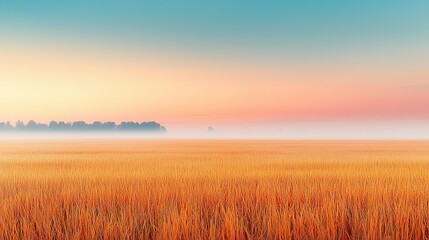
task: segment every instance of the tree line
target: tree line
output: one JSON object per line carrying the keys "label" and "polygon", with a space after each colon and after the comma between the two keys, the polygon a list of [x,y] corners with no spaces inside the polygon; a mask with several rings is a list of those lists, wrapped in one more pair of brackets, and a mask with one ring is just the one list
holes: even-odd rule
{"label": "tree line", "polygon": [[67,122],[61,121],[52,121],[48,124],[40,123],[31,120],[26,124],[22,121],[18,121],[14,126],[9,122],[0,122],[0,131],[133,131],[156,132],[166,132],[166,128],[160,124],[154,121],[146,122],[121,122],[119,125],[114,122],[105,122],[95,121],[92,123],[87,123],[84,121]]}

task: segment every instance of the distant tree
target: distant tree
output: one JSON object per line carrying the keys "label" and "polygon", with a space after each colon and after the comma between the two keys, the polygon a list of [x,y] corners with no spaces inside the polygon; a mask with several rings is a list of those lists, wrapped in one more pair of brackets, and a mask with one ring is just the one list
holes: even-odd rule
{"label": "distant tree", "polygon": [[5,122],[7,123],[1,122],[0,125],[0,130],[12,130],[13,128],[13,126],[9,123],[11,122]]}
{"label": "distant tree", "polygon": [[15,128],[18,129],[23,129],[25,126],[24,122],[20,120],[19,119],[16,123],[16,124]]}
{"label": "distant tree", "polygon": [[103,129],[108,130],[113,130],[117,127],[116,124],[117,123],[111,122],[106,122],[104,123],[103,124]]}
{"label": "distant tree", "polygon": [[71,128],[71,123],[66,123],[62,121],[61,120],[58,124],[58,130],[70,130]]}
{"label": "distant tree", "polygon": [[84,130],[89,128],[89,126],[86,122],[82,121],[76,121],[78,122],[74,122],[71,124],[71,128],[79,130]]}
{"label": "distant tree", "polygon": [[152,121],[150,122],[142,122],[140,125],[141,130],[145,131],[158,132],[166,132],[166,131],[165,127],[156,122]]}
{"label": "distant tree", "polygon": [[37,124],[34,120],[30,120],[25,127],[28,129],[32,130],[36,130],[37,128]]}
{"label": "distant tree", "polygon": [[103,123],[99,121],[94,121],[91,126],[91,129],[96,130],[103,130]]}
{"label": "distant tree", "polygon": [[50,130],[54,130],[57,129],[58,125],[59,124],[55,121],[51,121],[49,124],[49,126],[48,126]]}
{"label": "distant tree", "polygon": [[40,130],[44,130],[48,129],[48,125],[47,124],[39,123],[37,125],[37,129]]}
{"label": "distant tree", "polygon": [[140,124],[137,122],[121,122],[121,124],[117,127],[119,130],[123,130],[127,131],[132,130],[136,130],[140,128]]}

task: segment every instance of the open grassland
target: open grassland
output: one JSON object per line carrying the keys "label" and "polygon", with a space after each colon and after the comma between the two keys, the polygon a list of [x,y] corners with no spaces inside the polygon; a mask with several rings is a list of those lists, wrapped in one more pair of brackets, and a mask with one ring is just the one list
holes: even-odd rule
{"label": "open grassland", "polygon": [[362,142],[256,141],[68,141],[62,142],[47,141],[43,142],[0,142],[0,239],[223,239],[429,239],[429,142]]}

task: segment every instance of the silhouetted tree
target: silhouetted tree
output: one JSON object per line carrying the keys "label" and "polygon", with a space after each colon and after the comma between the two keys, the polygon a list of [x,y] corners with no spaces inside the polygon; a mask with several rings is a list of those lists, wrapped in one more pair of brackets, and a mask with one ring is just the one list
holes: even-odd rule
{"label": "silhouetted tree", "polygon": [[19,120],[16,122],[16,124],[15,128],[18,129],[23,129],[25,127],[25,123],[24,125],[23,121]]}
{"label": "silhouetted tree", "polygon": [[116,128],[116,126],[117,128],[116,123],[112,122],[107,122],[103,123],[103,129],[110,130],[112,130]]}
{"label": "silhouetted tree", "polygon": [[0,123],[0,130],[13,130],[13,126],[11,125],[9,121],[5,123],[3,122]]}
{"label": "silhouetted tree", "polygon": [[70,130],[71,128],[71,123],[66,123],[62,121],[61,120],[58,124],[58,129],[61,130]]}
{"label": "silhouetted tree", "polygon": [[89,128],[89,126],[86,122],[82,121],[76,121],[78,122],[73,122],[71,125],[72,128],[78,130],[84,130]]}
{"label": "silhouetted tree", "polygon": [[99,121],[94,121],[91,126],[92,129],[95,130],[103,130],[103,123]]}
{"label": "silhouetted tree", "polygon": [[37,124],[34,120],[30,120],[25,127],[26,128],[32,130],[36,130],[37,128]]}

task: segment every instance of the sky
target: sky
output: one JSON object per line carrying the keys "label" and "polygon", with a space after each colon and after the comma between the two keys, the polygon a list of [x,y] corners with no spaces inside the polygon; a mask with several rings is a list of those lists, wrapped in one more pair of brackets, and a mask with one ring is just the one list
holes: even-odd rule
{"label": "sky", "polygon": [[210,125],[219,133],[232,133],[247,136],[271,136],[297,138],[429,138],[429,1],[370,0],[354,1],[327,0],[273,1],[240,0],[234,1],[85,1],[81,0],[69,1],[22,1],[0,1],[0,121],[34,120],[47,123],[52,120],[77,121],[156,121],[162,123],[173,134],[205,133]]}

